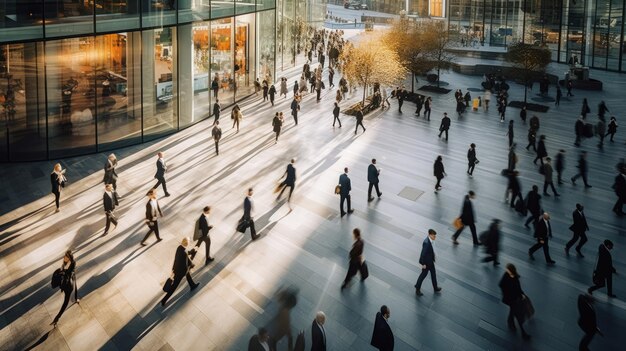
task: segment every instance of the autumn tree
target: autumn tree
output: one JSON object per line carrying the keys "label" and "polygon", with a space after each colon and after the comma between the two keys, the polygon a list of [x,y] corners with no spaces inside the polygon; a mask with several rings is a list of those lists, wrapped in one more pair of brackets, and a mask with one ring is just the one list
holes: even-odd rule
{"label": "autumn tree", "polygon": [[437,70],[437,85],[439,88],[440,74],[443,69],[445,71],[450,69],[455,57],[456,56],[449,51],[452,45],[452,41],[448,34],[445,21],[434,20],[436,21],[423,22],[421,32],[421,43],[425,46],[427,60],[432,66],[432,68]]}
{"label": "autumn tree", "polygon": [[525,87],[524,92],[524,103],[527,103],[527,98],[528,84],[536,73],[537,72],[545,72],[546,67],[551,61],[551,53],[548,48],[522,42],[518,42],[509,46],[506,56],[506,61],[510,62],[516,69],[516,74],[518,78],[522,79]]}
{"label": "autumn tree", "polygon": [[353,45],[347,45],[342,52],[340,59],[343,63],[342,72],[352,84],[363,88],[363,96],[362,103],[365,103],[367,87],[372,84],[377,83],[384,85],[391,85],[405,78],[406,72],[400,61],[398,54],[387,45],[380,34],[370,33],[366,33]]}

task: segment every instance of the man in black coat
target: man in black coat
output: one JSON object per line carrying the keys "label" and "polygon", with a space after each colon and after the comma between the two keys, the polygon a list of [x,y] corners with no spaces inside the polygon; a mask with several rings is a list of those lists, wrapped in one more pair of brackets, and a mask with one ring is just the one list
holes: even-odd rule
{"label": "man in black coat", "polygon": [[382,194],[379,189],[378,182],[379,184],[379,178],[380,170],[376,166],[376,159],[372,159],[372,163],[368,167],[368,172],[367,179],[369,184],[368,189],[368,202],[374,200],[374,197],[371,196],[373,186],[375,189],[378,197],[380,198]]}
{"label": "man in black coat", "polygon": [[555,160],[555,169],[557,173],[558,183],[560,185],[563,183],[562,178],[562,173],[565,167],[565,150],[561,149],[560,149],[558,154],[556,155]]}
{"label": "man in black coat", "polygon": [[515,152],[516,147],[516,143],[514,143],[510,146],[508,156],[508,162],[507,169],[509,172],[513,172],[515,170],[517,161],[517,156]]}
{"label": "man in black coat", "polygon": [[215,145],[216,154],[219,155],[219,142],[222,136],[222,131],[220,127],[219,126],[219,121],[215,121],[214,125],[212,129],[212,137],[214,141]]}
{"label": "man in black coat", "polygon": [[347,213],[351,213],[353,212],[351,205],[351,197],[350,193],[351,189],[351,182],[348,176],[348,167],[344,167],[344,173],[339,177],[340,193],[340,211],[342,218],[346,213],[344,210],[344,202],[347,201]]}
{"label": "man in black coat", "polygon": [[179,245],[176,251],[175,258],[172,269],[173,281],[171,287],[164,297],[161,301],[161,305],[164,306],[172,295],[184,277],[186,278],[191,290],[195,290],[199,284],[194,282],[189,272],[193,265],[188,252],[187,254],[186,248],[189,243],[189,239],[185,237],[182,240],[181,245]]}
{"label": "man in black coat", "polygon": [[219,102],[219,99],[216,99],[216,101],[213,106],[214,124],[219,120],[221,111],[221,106]]}
{"label": "man in black coat", "polygon": [[164,197],[168,197],[171,195],[167,192],[166,181],[164,175],[167,170],[167,166],[165,161],[163,152],[158,152],[158,158],[156,163],[157,171],[155,174],[154,178],[157,179],[157,183],[153,187],[152,189],[156,189],[162,184],[164,192]]}
{"label": "man in black coat", "polygon": [[399,112],[402,113],[402,110],[401,110],[403,103],[406,98],[406,90],[402,89],[398,89],[397,95],[399,106]]}
{"label": "man in black coat", "polygon": [[616,176],[614,181],[613,188],[617,197],[617,200],[612,210],[618,215],[624,215],[623,208],[624,203],[626,203],[626,167],[622,166],[620,169],[620,173]]}
{"label": "man in black coat", "polygon": [[284,174],[285,178],[281,184],[282,189],[277,198],[277,202],[280,198],[287,187],[291,188],[288,197],[288,202],[290,201],[293,191],[295,187],[296,174],[296,170],[293,164],[295,163],[295,159],[291,159],[291,161],[288,165]]}
{"label": "man in black coat", "polygon": [[390,316],[390,309],[386,305],[382,305],[379,313],[377,311],[376,318],[373,333],[371,341],[371,345],[381,351],[392,351],[394,347],[394,338],[393,333],[387,321]]}
{"label": "man in black coat", "polygon": [[459,245],[457,239],[461,232],[464,230],[465,226],[469,226],[471,231],[474,246],[478,246],[479,244],[476,231],[474,211],[472,201],[475,197],[475,193],[473,191],[469,191],[469,193],[465,196],[463,204],[462,211],[460,216],[463,226],[458,229],[452,236],[452,240],[455,245]]}
{"label": "man in black coat", "polygon": [[428,229],[428,236],[423,242],[422,248],[419,260],[420,265],[422,270],[420,275],[415,285],[416,290],[415,292],[417,296],[422,296],[421,290],[421,286],[423,281],[430,271],[433,288],[435,292],[440,292],[442,289],[438,286],[436,277],[435,262],[435,255],[433,247],[433,243],[436,238],[436,231],[432,229]]}
{"label": "man in black coat", "polygon": [[580,239],[579,243],[576,247],[577,254],[581,257],[585,257],[580,250],[587,241],[586,231],[590,229],[589,228],[583,211],[585,207],[581,204],[577,203],[575,209],[572,214],[573,220],[573,224],[568,228],[573,232],[573,236],[571,240],[566,244],[565,251],[568,256],[569,254],[569,249]]}
{"label": "man in black coat", "polygon": [[113,231],[118,225],[117,219],[113,213],[116,206],[119,205],[118,196],[113,188],[112,184],[105,184],[105,191],[103,195],[103,204],[105,212],[106,218],[106,224],[103,236],[107,235],[111,224],[112,222],[114,226]]}
{"label": "man in black coat", "polygon": [[579,315],[578,324],[581,329],[585,334],[581,340],[579,344],[579,350],[588,351],[589,349],[588,347],[596,333],[600,332],[597,324],[597,320],[595,311],[592,305],[592,298],[583,294],[579,294],[578,299],[578,307]]}
{"label": "man in black coat", "polygon": [[298,125],[298,112],[300,108],[297,95],[294,95],[294,97],[292,101],[290,106],[292,113],[291,113],[294,119],[295,125]]}
{"label": "man in black coat", "polygon": [[341,290],[343,290],[354,276],[359,272],[361,272],[361,281],[363,281],[367,278],[363,276],[362,265],[363,267],[363,258],[364,242],[361,237],[360,229],[354,227],[353,232],[354,243],[349,253],[349,267],[344,281],[341,286]]}
{"label": "man in black coat", "polygon": [[576,185],[575,181],[580,177],[582,177],[584,183],[586,188],[591,188],[592,186],[588,184],[587,179],[587,171],[588,171],[586,158],[587,154],[587,152],[586,151],[582,151],[578,161],[578,173],[574,176],[571,179],[572,185]]}
{"label": "man in black coat", "polygon": [[157,238],[157,242],[160,242],[162,240],[159,235],[158,221],[158,217],[163,217],[163,214],[158,203],[157,197],[156,190],[152,189],[147,193],[149,199],[146,205],[145,221],[149,229],[148,233],[144,237],[140,244],[145,247],[145,242],[152,232],[154,232]]}
{"label": "man in black coat", "polygon": [[[499,265],[498,256],[499,251],[500,233],[500,225],[501,221],[498,219],[494,219],[490,225],[488,231],[481,235],[481,244],[485,245],[485,250],[488,256],[481,261],[484,262],[489,262],[493,261],[493,265],[495,266]],[[482,236],[486,236],[483,238]]]}
{"label": "man in black coat", "polygon": [[539,160],[542,166],[544,164],[544,160],[543,159],[548,156],[548,155],[545,143],[545,139],[546,139],[545,135],[541,135],[538,142],[536,152],[536,157],[533,162],[535,165],[537,160]]}
{"label": "man in black coat", "polygon": [[251,215],[253,204],[252,198],[253,192],[253,188],[248,188],[247,195],[244,201],[243,205],[244,209],[244,213],[241,219],[248,223],[248,227],[250,227],[251,233],[251,239],[254,240],[260,236],[256,234],[253,217]]}
{"label": "man in black coat", "polygon": [[542,219],[538,220],[535,226],[535,231],[534,236],[538,242],[530,248],[528,252],[529,257],[534,261],[533,253],[539,249],[539,248],[543,248],[545,258],[547,263],[551,265],[555,263],[551,258],[549,252],[548,240],[552,237],[552,233],[550,221],[550,217],[548,213],[544,211]]}
{"label": "man in black coat", "polygon": [[476,145],[473,143],[471,143],[467,153],[468,164],[468,168],[467,172],[470,176],[471,178],[473,175],[473,171],[478,160],[476,156],[476,149],[475,151]]}
{"label": "man in black coat", "polygon": [[202,213],[196,222],[194,230],[194,235],[193,239],[197,240],[194,250],[193,248],[190,252],[191,261],[194,259],[197,252],[196,248],[199,248],[202,242],[206,243],[205,244],[205,248],[206,254],[205,265],[207,265],[215,259],[210,256],[210,252],[211,240],[209,235],[209,231],[214,227],[209,225],[208,218],[210,214],[211,210],[211,206],[205,206]]}
{"label": "man in black coat", "polygon": [[339,124],[340,129],[341,127],[341,122],[339,118],[340,113],[340,109],[337,102],[334,103],[333,114],[334,117],[333,122],[333,127],[334,127],[336,122],[340,123]]}
{"label": "man in black coat", "polygon": [[362,128],[364,133],[366,130],[366,129],[363,124],[363,120],[364,116],[361,108],[359,107],[357,107],[356,116],[355,115],[356,118],[355,135],[357,134],[358,128],[360,125]]}
{"label": "man in black coat", "polygon": [[526,228],[530,228],[529,225],[530,222],[536,223],[541,215],[541,202],[540,204],[541,197],[538,192],[538,186],[533,184],[532,190],[528,192],[525,202],[526,202],[526,210],[530,213],[530,217],[526,220],[525,225]]}
{"label": "man in black coat", "polygon": [[609,240],[605,240],[599,247],[599,251],[598,258],[594,272],[594,275],[593,279],[594,285],[587,290],[590,295],[594,291],[605,286],[607,287],[607,295],[613,298],[618,297],[612,293],[612,274],[617,272],[612,263],[612,256],[610,252],[613,248],[613,243]]}
{"label": "man in black coat", "polygon": [[447,114],[448,113],[444,113],[444,117],[442,118],[440,128],[439,127],[440,132],[438,137],[441,138],[442,133],[446,132],[445,133],[446,142],[448,139],[448,129],[449,131],[451,121]]}
{"label": "man in black coat", "polygon": [[316,318],[313,320],[311,330],[311,351],[327,351],[327,344],[325,331],[324,326],[325,321],[326,317],[324,312],[320,311],[316,313]]}
{"label": "man in black coat", "polygon": [[269,334],[267,328],[259,328],[258,334],[253,335],[249,341],[248,347],[248,351],[276,351],[273,347],[271,342],[269,342]]}

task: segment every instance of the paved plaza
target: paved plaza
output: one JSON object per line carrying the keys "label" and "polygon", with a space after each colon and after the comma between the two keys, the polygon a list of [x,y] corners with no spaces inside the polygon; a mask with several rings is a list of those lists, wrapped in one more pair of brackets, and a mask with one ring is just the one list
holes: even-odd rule
{"label": "paved plaza", "polygon": [[[619,350],[626,341],[626,282],[626,219],[613,215],[615,165],[626,153],[625,76],[594,70],[591,76],[606,83],[603,92],[574,91],[575,95],[541,115],[541,134],[546,134],[548,153],[553,157],[560,148],[567,150],[566,180],[575,174],[579,149],[589,153],[591,190],[568,182],[558,187],[562,197],[543,198],[543,207],[552,214],[554,237],[550,246],[555,265],[547,267],[539,251],[531,262],[526,252],[535,241],[519,215],[503,202],[506,180],[499,171],[507,166],[507,123],[499,123],[494,100],[490,112],[469,112],[459,120],[454,112],[453,93],[432,96],[434,104],[430,122],[413,115],[415,105],[406,101],[401,115],[393,99],[391,109],[368,114],[364,122],[367,132],[354,134],[355,119],[342,115],[343,128],[331,127],[335,89],[326,89],[319,104],[312,93],[304,97],[298,126],[294,125],[289,108],[290,99],[277,98],[276,107],[254,95],[240,104],[244,115],[239,134],[230,128],[230,107],[222,115],[223,136],[218,157],[210,137],[212,118],[163,139],[118,151],[119,227],[103,238],[102,169],[107,153],[61,160],[70,183],[61,196],[61,212],[55,214],[48,176],[55,161],[3,165],[0,171],[2,185],[0,227],[0,350],[246,350],[249,338],[276,315],[275,292],[286,286],[298,287],[298,303],[291,313],[292,333],[304,329],[309,350],[311,322],[319,309],[325,311],[329,350],[368,350],[376,312],[384,303],[390,307],[396,350],[576,350],[582,334],[577,325],[576,297],[590,286],[599,243],[606,238],[614,241],[613,260],[619,274],[614,277],[615,299],[607,299],[604,288],[594,294],[599,326],[605,337],[595,336],[593,350]],[[453,219],[459,215],[464,194],[471,189],[477,193],[475,204],[478,232],[485,230],[493,217],[503,220],[501,263],[514,263],[520,272],[522,288],[535,304],[536,314],[526,327],[533,340],[524,341],[506,328],[507,313],[498,284],[505,269],[482,263],[483,249],[472,247],[469,231],[463,232],[456,247],[451,241]],[[192,292],[184,281],[164,309],[160,304],[164,279],[168,278],[176,249],[182,237],[191,236],[194,223],[204,205],[212,205],[212,264],[203,267],[203,247],[192,274],[201,287]],[[597,104],[603,99],[621,124],[615,141],[599,151],[594,140],[585,140],[580,149],[574,148],[574,123],[586,96],[594,113],[588,117],[594,123]],[[147,192],[154,184],[156,153],[163,150],[169,165],[168,190],[173,196],[159,199],[165,216],[161,221],[162,243],[149,238],[147,247],[138,245],[147,230],[143,222]],[[55,329],[49,325],[62,304],[62,293],[50,287],[50,279],[67,248],[75,249],[80,304],[71,304]],[[441,294],[432,294],[429,277],[423,286],[424,297],[415,297],[413,286],[421,269],[417,260],[428,228],[438,231],[435,247]],[[507,119],[514,119],[523,194],[544,180],[532,163],[535,154],[525,151],[527,126],[521,123],[517,109],[508,108]],[[370,276],[363,284],[356,279],[343,293],[339,288],[346,273],[354,226],[362,230]],[[583,202],[591,229],[583,258],[565,256],[563,249],[570,236],[571,213],[576,202]],[[260,238],[254,241],[235,231],[247,187],[255,187],[255,221]],[[334,187],[344,167],[351,168],[353,214],[340,218]],[[291,158],[296,158],[297,180],[292,202],[275,201],[274,187]],[[367,165],[376,157],[380,171],[382,198],[367,203]],[[443,76],[450,88],[477,91],[482,78],[448,73]],[[432,166],[437,155],[442,155],[448,176],[442,181],[443,189],[435,194]],[[472,179],[466,175],[466,152],[471,142],[476,143],[479,163]],[[279,142],[275,145],[270,121],[277,110],[285,113],[286,121]],[[452,116],[449,142],[436,138],[443,111]],[[511,101],[524,97],[521,86],[511,82]],[[552,64],[549,71],[561,74],[567,66]],[[362,94],[359,89],[343,107],[358,100]],[[280,341],[278,350],[287,350],[286,340]]]}

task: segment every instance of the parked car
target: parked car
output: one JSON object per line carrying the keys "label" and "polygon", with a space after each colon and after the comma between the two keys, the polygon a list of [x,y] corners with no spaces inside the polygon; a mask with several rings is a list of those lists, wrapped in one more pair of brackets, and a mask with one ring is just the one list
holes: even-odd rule
{"label": "parked car", "polygon": [[368,8],[367,4],[361,3],[362,2],[355,0],[351,0],[353,1],[345,1],[344,4],[344,8],[348,9],[351,8],[357,10],[368,10]]}

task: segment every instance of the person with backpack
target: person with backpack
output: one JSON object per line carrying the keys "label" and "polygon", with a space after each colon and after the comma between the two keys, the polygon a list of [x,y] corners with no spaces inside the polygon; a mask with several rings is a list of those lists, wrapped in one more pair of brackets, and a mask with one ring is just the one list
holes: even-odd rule
{"label": "person with backpack", "polygon": [[[59,311],[51,324],[56,328],[59,320],[68,306],[72,292],[74,293],[75,302],[79,304],[80,300],[78,297],[76,279],[75,273],[76,263],[73,254],[71,250],[67,250],[64,255],[61,267],[54,274],[60,276],[60,280],[58,281],[60,290],[64,292],[64,301]],[[53,284],[53,288],[58,287]]]}

